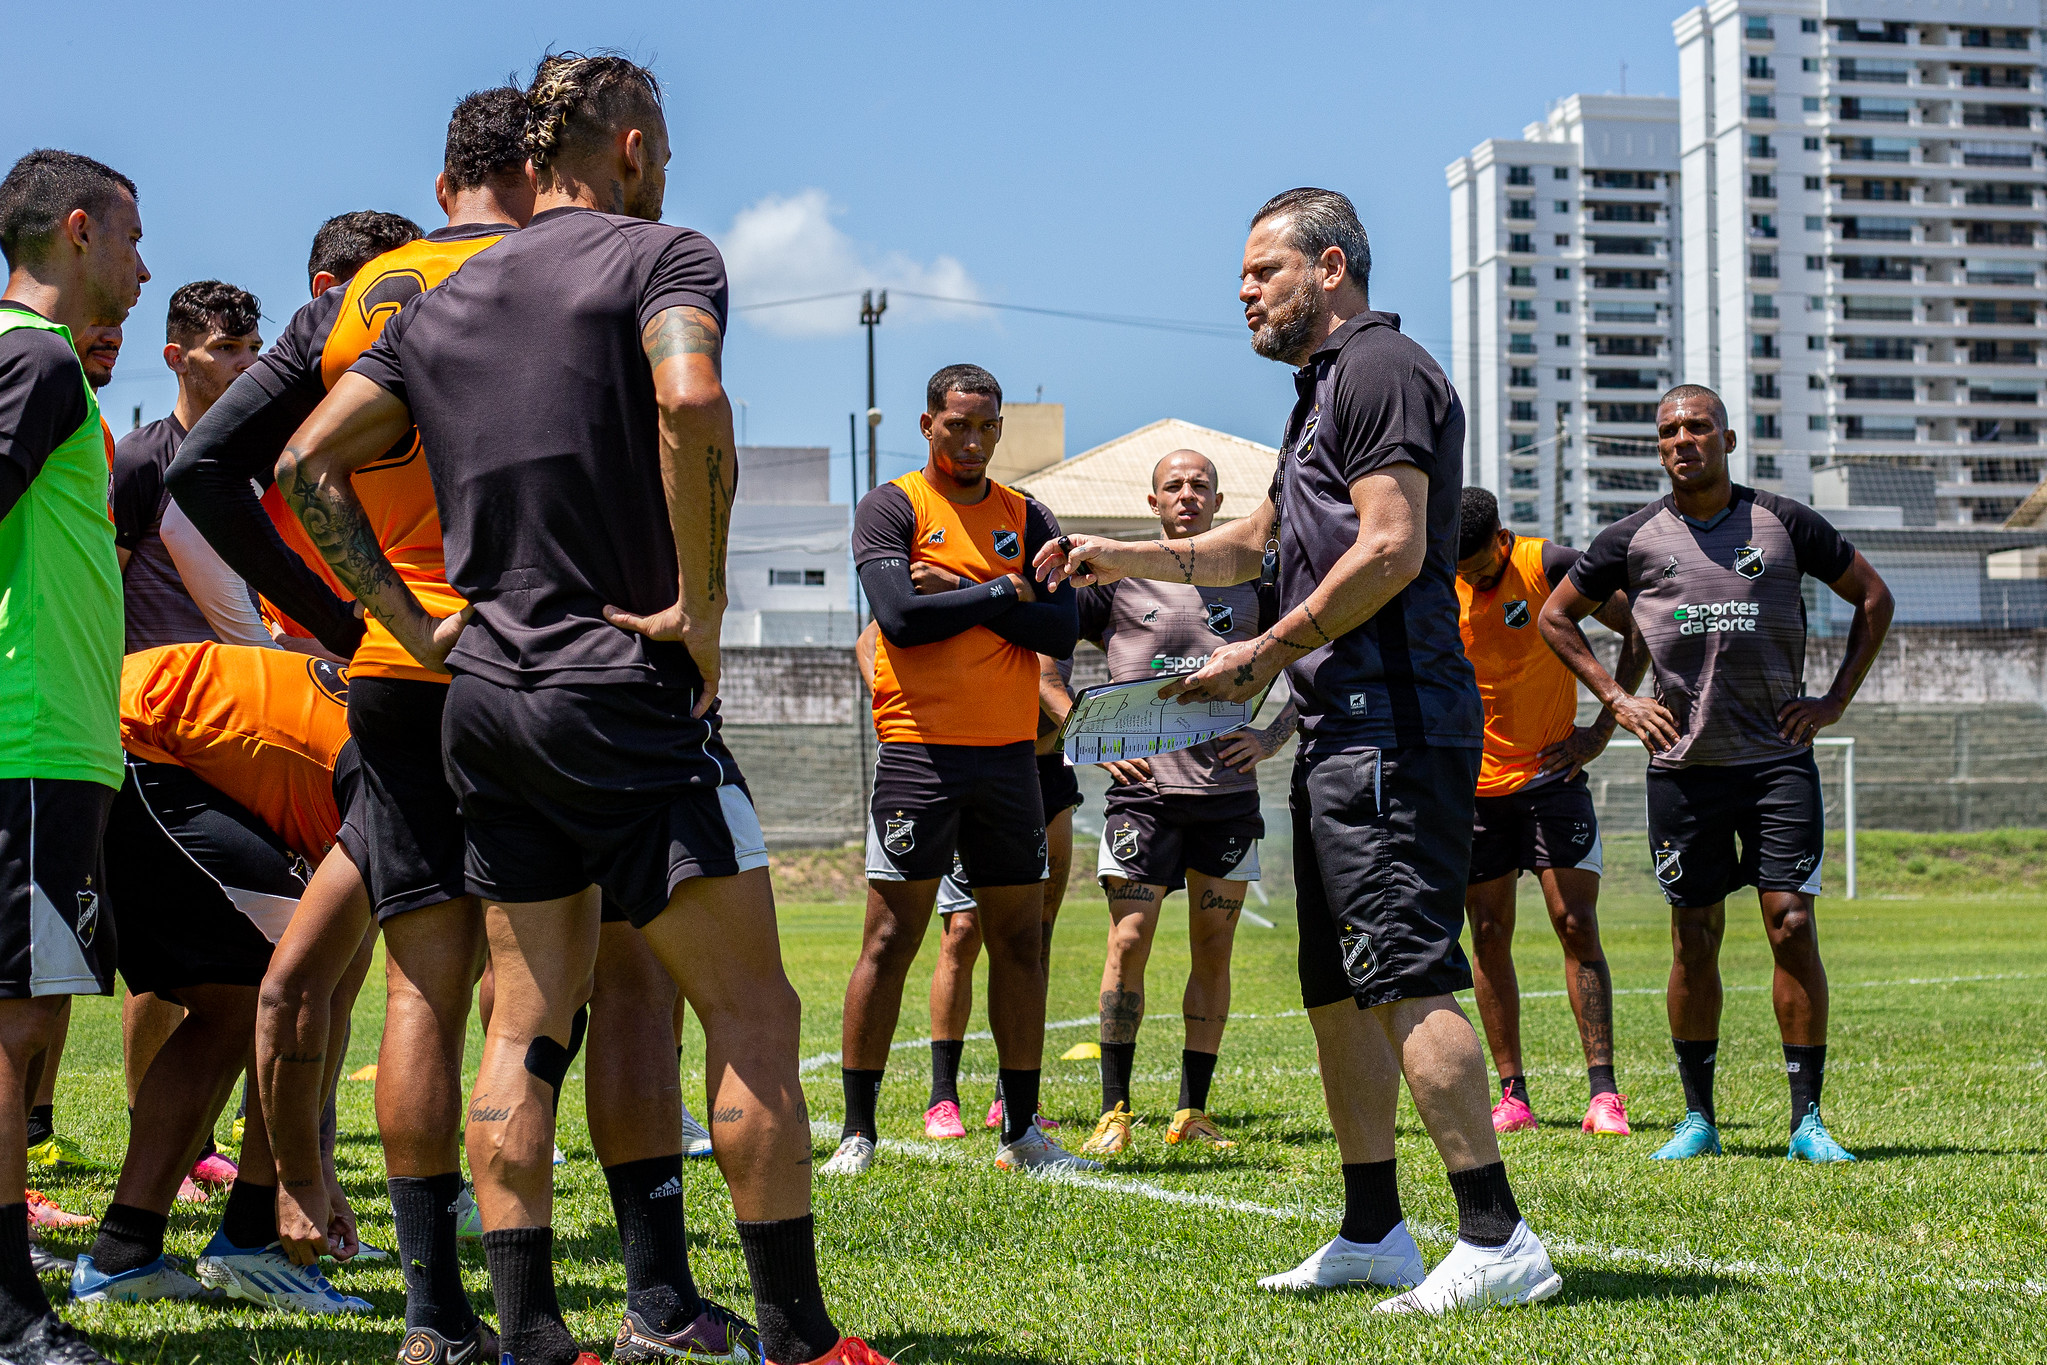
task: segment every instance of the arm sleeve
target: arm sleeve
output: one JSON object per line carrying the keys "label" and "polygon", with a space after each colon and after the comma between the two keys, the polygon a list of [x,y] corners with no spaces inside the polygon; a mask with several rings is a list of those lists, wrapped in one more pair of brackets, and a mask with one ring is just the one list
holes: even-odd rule
{"label": "arm sleeve", "polygon": [[325,395],[317,375],[294,374],[290,365],[268,355],[237,380],[187,435],[165,478],[183,518],[213,547],[213,556],[313,633],[326,648],[342,658],[351,657],[365,630],[350,602],[342,598],[284,542],[260,501],[260,490],[272,483],[274,463],[288,440]]}
{"label": "arm sleeve", "polygon": [[869,559],[857,568],[874,620],[889,643],[902,647],[934,643],[952,637],[978,625],[991,625],[1004,614],[1025,609],[1017,601],[1014,588],[1007,577],[941,594],[919,595],[911,587],[908,556],[890,559]]}
{"label": "arm sleeve", "polygon": [[1334,434],[1335,456],[1347,485],[1393,464],[1407,463],[1433,474],[1438,462],[1437,440],[1448,406],[1447,386],[1436,382],[1413,361],[1402,361],[1396,371],[1368,360],[1369,352],[1354,350],[1340,360],[1334,403],[1338,424]]}
{"label": "arm sleeve", "polygon": [[1611,525],[1597,535],[1591,545],[1565,575],[1578,593],[1596,602],[1602,602],[1628,587],[1627,554],[1634,528],[1629,519]]}
{"label": "arm sleeve", "polygon": [[1541,553],[1541,566],[1546,581],[1552,591],[1563,582],[1570,570],[1583,556],[1583,552],[1571,547],[1559,545],[1553,542],[1544,542]]}
{"label": "arm sleeve", "polygon": [[1111,621],[1115,584],[1105,585],[1089,585],[1079,589],[1077,595],[1077,613],[1078,637],[1105,648],[1105,634]]}
{"label": "arm sleeve", "polygon": [[57,334],[34,328],[20,328],[0,338],[0,463],[11,477],[0,478],[0,516],[6,515],[39,473],[50,454],[85,422],[89,409],[75,355]]}
{"label": "arm sleeve", "polygon": [[247,584],[225,562],[175,503],[165,511],[160,533],[185,588],[223,643],[268,648],[277,647],[260,615]]}
{"label": "arm sleeve", "polygon": [[[1034,602],[1019,603],[988,624],[990,630],[1006,641],[1058,660],[1070,659],[1078,638],[1077,591],[1070,581],[1064,581],[1055,589],[1048,591],[1041,586],[1035,590],[1039,595]],[[1031,564],[1037,551],[1060,534],[1058,524],[1050,511],[1035,500],[1027,499],[1023,564]]]}
{"label": "arm sleeve", "polygon": [[725,267],[717,247],[707,238],[695,231],[668,229],[675,234],[661,245],[642,292],[637,319],[641,331],[659,313],[676,305],[701,308],[715,319],[722,334],[728,322],[728,287]]}
{"label": "arm sleeve", "polygon": [[118,443],[112,474],[110,505],[115,528],[115,544],[121,549],[134,551],[157,524],[164,497],[163,470],[141,440],[131,433],[129,438]]}
{"label": "arm sleeve", "polygon": [[1829,584],[1838,580],[1851,566],[1857,553],[1855,547],[1820,513],[1805,505],[1779,498],[1771,501],[1770,510],[1783,524],[1794,546],[1797,564],[1801,572]]}

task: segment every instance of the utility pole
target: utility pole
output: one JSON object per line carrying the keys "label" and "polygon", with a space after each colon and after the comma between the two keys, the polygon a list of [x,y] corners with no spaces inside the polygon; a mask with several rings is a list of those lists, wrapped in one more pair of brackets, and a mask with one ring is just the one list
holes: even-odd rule
{"label": "utility pole", "polygon": [[[856,415],[850,412],[848,418],[849,440],[849,502],[856,510],[861,498],[858,470],[858,445]],[[854,598],[857,626],[864,628],[867,618],[865,600],[856,574],[853,583]]]}
{"label": "utility pole", "polygon": [[867,331],[867,405],[868,445],[867,487],[870,491],[877,485],[877,430],[883,416],[877,405],[875,360],[875,332],[887,307],[887,291],[863,291],[860,321]]}

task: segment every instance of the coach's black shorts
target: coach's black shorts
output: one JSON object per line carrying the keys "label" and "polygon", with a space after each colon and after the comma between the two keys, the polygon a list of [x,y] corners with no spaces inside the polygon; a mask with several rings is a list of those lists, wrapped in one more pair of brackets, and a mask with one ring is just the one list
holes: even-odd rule
{"label": "coach's black shorts", "polygon": [[116,790],[95,781],[23,777],[0,779],[0,998],[110,993],[117,949],[102,841]]}
{"label": "coach's black shorts", "polygon": [[465,824],[467,889],[502,902],[533,902],[571,896],[594,883],[616,901],[637,928],[662,912],[676,887],[692,876],[727,877],[768,864],[762,831],[743,780],[712,722],[690,719],[691,692],[647,684],[561,685],[522,690],[499,686],[472,675],[457,675],[450,685],[442,729],[446,767]]}
{"label": "coach's black shorts", "polygon": [[1584,772],[1567,781],[1552,780],[1524,787],[1507,795],[1476,798],[1474,832],[1469,879],[1472,886],[1523,871],[1561,868],[1603,873],[1603,854],[1596,813]]}
{"label": "coach's black shorts", "polygon": [[1075,770],[1066,763],[1063,753],[1056,751],[1050,754],[1036,756],[1037,775],[1043,816],[1047,823],[1064,810],[1084,806],[1085,799],[1078,782]]}
{"label": "coach's black shorts", "polygon": [[420,679],[352,678],[348,694],[348,724],[362,767],[360,796],[353,806],[343,806],[344,820],[338,839],[362,875],[378,920],[466,895],[464,824],[441,757],[443,716],[449,685]]}
{"label": "coach's black shorts", "polygon": [[1110,877],[1166,888],[1167,892],[1184,889],[1189,869],[1215,878],[1247,882],[1260,880],[1257,842],[1265,834],[1258,790],[1205,793],[1158,792],[1150,783],[1112,785],[1106,794],[1103,832],[1098,852],[1097,879],[1105,884]]}
{"label": "coach's black shorts", "polygon": [[1473,978],[1460,940],[1480,749],[1420,747],[1298,757],[1291,794],[1299,939],[1299,970],[1305,1007],[1313,1008],[1353,998],[1361,1009],[1470,988]]}
{"label": "coach's black shorts", "polygon": [[1824,815],[1818,768],[1809,748],[1799,754],[1753,765],[1694,765],[1673,769],[1650,768],[1647,781],[1647,810],[1653,870],[1670,904],[1684,908],[1712,905],[1745,884],[1763,891],[1793,891],[1819,895],[1824,844]]}
{"label": "coach's black shorts", "polygon": [[118,966],[131,992],[175,998],[180,988],[204,984],[260,986],[275,942],[288,925],[311,871],[259,818],[182,767],[128,757],[126,780],[114,802],[107,827],[109,890],[119,934]]}
{"label": "coach's black shorts", "polygon": [[939,878],[952,870],[955,851],[970,885],[977,888],[1035,884],[1048,876],[1046,828],[1032,743],[1026,741],[1000,746],[934,745],[897,741],[877,745],[866,872],[871,881],[916,881]]}

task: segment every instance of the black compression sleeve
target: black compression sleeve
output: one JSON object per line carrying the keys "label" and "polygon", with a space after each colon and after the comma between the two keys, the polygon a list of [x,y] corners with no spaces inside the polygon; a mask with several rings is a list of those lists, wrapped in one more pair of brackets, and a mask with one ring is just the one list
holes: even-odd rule
{"label": "black compression sleeve", "polygon": [[256,488],[272,481],[272,465],[288,440],[317,404],[318,396],[288,388],[274,397],[253,374],[243,374],[189,432],[165,476],[172,497],[224,560],[253,587],[312,632],[329,651],[350,658],[363,638],[364,627],[351,602],[340,597],[282,539],[261,504]]}
{"label": "black compression sleeve", "polygon": [[1063,600],[1056,599],[1017,604],[996,619],[987,623],[989,629],[1007,642],[1057,660],[1070,659],[1078,638],[1078,622],[1070,589]]}
{"label": "black compression sleeve", "polygon": [[911,583],[906,559],[875,559],[859,565],[860,580],[878,627],[889,643],[902,647],[933,643],[953,637],[977,625],[985,625],[1018,608],[1014,587],[1006,577],[941,594],[917,595]]}

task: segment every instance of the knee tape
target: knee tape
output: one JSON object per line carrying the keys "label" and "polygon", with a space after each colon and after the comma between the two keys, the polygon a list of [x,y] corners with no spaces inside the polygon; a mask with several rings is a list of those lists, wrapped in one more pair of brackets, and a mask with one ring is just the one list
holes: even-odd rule
{"label": "knee tape", "polygon": [[572,1018],[568,1045],[564,1047],[545,1034],[532,1039],[524,1059],[524,1064],[529,1073],[548,1084],[554,1092],[554,1101],[557,1113],[561,1088],[568,1069],[581,1047],[588,1024],[588,1005],[579,1008]]}

